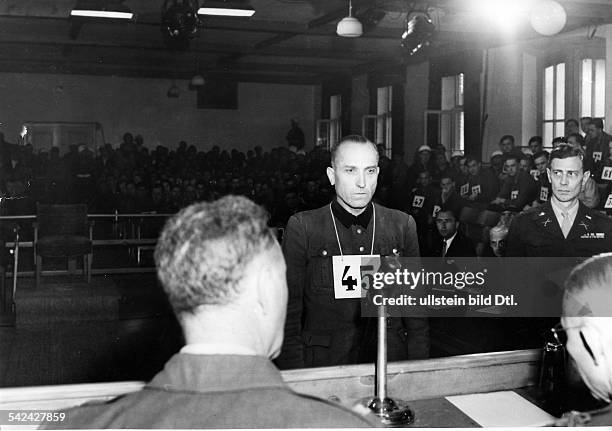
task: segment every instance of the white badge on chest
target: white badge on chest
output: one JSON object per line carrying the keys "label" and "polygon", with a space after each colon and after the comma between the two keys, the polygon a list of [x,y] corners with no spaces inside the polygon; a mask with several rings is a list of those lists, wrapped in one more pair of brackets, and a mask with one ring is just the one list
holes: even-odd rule
{"label": "white badge on chest", "polygon": [[603,169],[601,179],[604,180],[612,180],[612,166],[605,166]]}
{"label": "white badge on chest", "polygon": [[548,200],[548,197],[549,191],[548,187],[542,186],[541,185],[540,192],[540,201],[544,202]]}
{"label": "white badge on chest", "polygon": [[[334,299],[350,299],[362,297],[362,288],[369,288],[367,274],[372,274],[376,272],[380,266],[380,255],[346,255],[342,256],[332,256],[334,291]],[[362,279],[362,272],[366,279]]]}

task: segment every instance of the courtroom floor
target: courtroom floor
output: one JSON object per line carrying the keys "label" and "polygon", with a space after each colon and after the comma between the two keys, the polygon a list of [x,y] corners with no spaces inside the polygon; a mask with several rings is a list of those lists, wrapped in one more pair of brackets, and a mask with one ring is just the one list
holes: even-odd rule
{"label": "courtroom floor", "polygon": [[181,347],[182,341],[180,330],[154,274],[117,275],[94,276],[89,286],[78,276],[44,277],[39,290],[34,289],[34,278],[20,278],[16,298],[17,312],[16,325],[12,327],[0,327],[0,387],[61,384],[126,380],[147,380],[162,368],[167,359]]}

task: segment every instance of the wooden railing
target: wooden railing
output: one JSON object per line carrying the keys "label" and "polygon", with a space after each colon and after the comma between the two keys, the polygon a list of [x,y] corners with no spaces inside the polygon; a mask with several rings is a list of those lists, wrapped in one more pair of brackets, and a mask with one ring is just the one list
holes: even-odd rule
{"label": "wooden railing", "polygon": [[[389,363],[388,368],[388,383],[390,396],[410,401],[436,398],[453,395],[516,389],[535,385],[537,381],[541,350],[518,350],[512,351],[466,355],[443,358]],[[0,410],[17,409],[34,409],[57,410],[79,405],[89,401],[103,401],[142,389],[145,382],[122,382],[10,388],[0,389]],[[374,366],[369,364],[282,371],[284,380],[296,391],[326,399],[335,399],[348,406],[360,399],[374,395]]]}

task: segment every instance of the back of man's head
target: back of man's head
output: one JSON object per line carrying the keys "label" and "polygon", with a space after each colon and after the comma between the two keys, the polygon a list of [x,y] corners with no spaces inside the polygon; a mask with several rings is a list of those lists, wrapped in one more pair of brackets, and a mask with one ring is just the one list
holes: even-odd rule
{"label": "back of man's head", "polygon": [[201,305],[225,305],[240,295],[240,283],[250,262],[262,251],[274,245],[275,241],[267,226],[267,214],[263,209],[245,197],[227,196],[216,201],[196,203],[182,210],[167,222],[158,241],[155,252],[155,258],[158,276],[173,308],[177,314],[192,313]]}
{"label": "back of man's head", "polygon": [[588,259],[573,269],[565,284],[565,292],[563,300],[563,310],[562,325],[567,334],[567,348],[574,361],[583,380],[595,398],[609,402],[612,394],[612,253],[604,253]]}

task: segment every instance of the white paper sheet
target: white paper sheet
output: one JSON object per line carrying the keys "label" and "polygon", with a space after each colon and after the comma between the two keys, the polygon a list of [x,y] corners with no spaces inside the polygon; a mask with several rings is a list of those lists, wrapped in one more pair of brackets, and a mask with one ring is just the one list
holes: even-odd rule
{"label": "white paper sheet", "polygon": [[544,426],[553,422],[556,418],[533,404],[513,391],[500,391],[488,393],[453,396],[446,397],[446,399],[483,427],[513,427]]}

